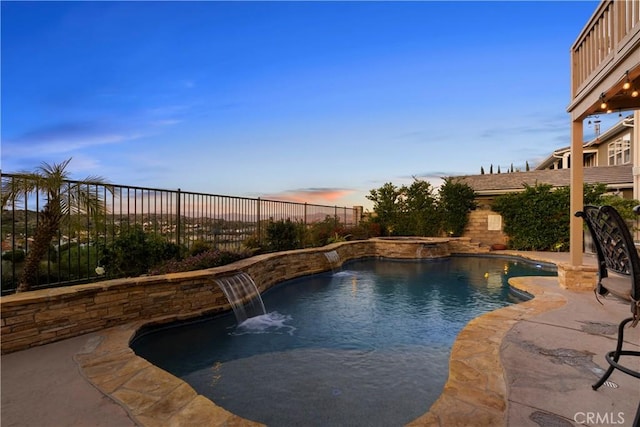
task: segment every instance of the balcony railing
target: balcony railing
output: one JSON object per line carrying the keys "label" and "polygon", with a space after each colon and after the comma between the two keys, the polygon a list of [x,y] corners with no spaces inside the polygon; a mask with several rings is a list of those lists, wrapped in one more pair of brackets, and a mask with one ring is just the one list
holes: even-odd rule
{"label": "balcony railing", "polygon": [[598,80],[606,76],[610,68],[615,67],[618,62],[625,58],[634,47],[633,39],[640,29],[640,0],[604,0],[600,4],[572,47],[572,99],[575,100],[586,88],[598,85]]}
{"label": "balcony railing", "polygon": [[[110,244],[120,233],[136,225],[142,227],[145,232],[156,234],[189,250],[197,241],[207,242],[221,250],[238,250],[248,238],[255,239],[254,243],[263,244],[265,228],[269,221],[290,220],[308,226],[327,219],[345,227],[357,227],[362,211],[358,208],[321,205],[239,197],[120,185],[90,184],[81,189],[100,197],[105,203],[105,212],[99,219],[88,215],[70,214],[64,219],[47,257],[41,264],[40,283],[35,288],[69,285],[101,279],[95,271],[99,255],[96,247]],[[3,294],[15,290],[17,278],[20,273],[19,263],[14,258],[29,251],[29,246],[39,220],[39,213],[47,202],[41,192],[35,191],[27,197],[23,196],[7,204],[2,211],[2,283],[0,287]],[[14,174],[1,174],[3,186],[20,177]],[[70,187],[76,185],[78,181],[64,181]]]}

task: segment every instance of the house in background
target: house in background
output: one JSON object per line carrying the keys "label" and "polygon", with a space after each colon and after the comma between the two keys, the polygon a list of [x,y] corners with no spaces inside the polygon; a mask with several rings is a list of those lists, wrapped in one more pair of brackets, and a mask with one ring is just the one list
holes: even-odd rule
{"label": "house in background", "polygon": [[[571,185],[571,147],[557,149],[531,171],[459,176],[455,177],[472,187],[477,194],[478,208],[471,213],[465,236],[484,245],[490,245],[498,243],[506,243],[507,237],[502,231],[502,217],[491,210],[491,204],[496,197],[504,194],[523,191],[525,186],[534,186],[538,184],[547,184],[553,187],[565,187]],[[637,113],[623,118],[611,128],[600,134],[596,131],[597,136],[592,140],[584,143],[583,159],[584,175],[584,183],[592,184],[601,183],[607,186],[608,193],[631,199],[640,199],[637,195],[640,189],[634,188],[633,161],[637,146],[633,133],[634,119],[638,121]]]}
{"label": "house in background", "polygon": [[[583,145],[583,168],[594,167],[628,165],[632,164],[633,131],[634,121],[633,114],[623,118],[610,128],[601,134],[599,128],[599,121],[596,117],[588,121],[594,125],[596,137]],[[569,146],[555,151],[535,168],[536,170],[555,169],[566,169],[570,167],[571,161],[571,147]]]}

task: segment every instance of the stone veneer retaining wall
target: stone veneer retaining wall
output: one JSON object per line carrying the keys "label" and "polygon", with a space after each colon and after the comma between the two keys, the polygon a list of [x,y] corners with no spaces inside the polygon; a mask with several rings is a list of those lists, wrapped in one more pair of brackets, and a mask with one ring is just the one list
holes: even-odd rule
{"label": "stone veneer retaining wall", "polygon": [[338,253],[341,262],[362,257],[381,257],[401,259],[427,258],[448,256],[452,253],[477,253],[486,251],[466,238],[451,239],[404,238],[390,239],[382,238],[333,244],[324,247],[259,255],[224,266],[200,271],[111,280],[89,284],[33,291],[0,297],[1,337],[1,354],[8,353],[135,321],[146,320],[158,322],[191,318],[231,310],[228,301],[216,283],[217,278],[244,272],[251,276],[261,292],[280,282],[302,276],[326,271],[332,268],[324,253],[334,250]]}
{"label": "stone veneer retaining wall", "polygon": [[508,236],[504,233],[502,229],[498,230],[489,230],[489,223],[488,219],[490,215],[499,216],[499,214],[488,209],[482,209],[480,208],[469,212],[468,222],[463,235],[465,237],[478,242],[484,245],[490,246],[494,244],[506,244],[508,241]]}

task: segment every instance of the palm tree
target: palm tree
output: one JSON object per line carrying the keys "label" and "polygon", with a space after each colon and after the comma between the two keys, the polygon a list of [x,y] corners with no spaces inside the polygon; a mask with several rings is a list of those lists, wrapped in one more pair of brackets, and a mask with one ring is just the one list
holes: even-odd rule
{"label": "palm tree", "polygon": [[37,283],[40,262],[47,253],[52,240],[56,236],[63,220],[73,213],[86,213],[93,216],[97,216],[106,212],[106,205],[98,194],[89,191],[89,185],[105,185],[108,190],[112,191],[110,186],[105,183],[103,178],[96,176],[89,177],[82,181],[69,181],[69,175],[66,168],[72,159],[68,159],[58,164],[50,165],[44,161],[35,171],[21,173],[11,180],[2,180],[2,203],[3,209],[8,202],[14,203],[22,196],[26,199],[30,194],[42,194],[45,199],[45,206],[38,214],[38,219],[32,242],[24,262],[23,273],[18,283],[17,292],[27,291]]}

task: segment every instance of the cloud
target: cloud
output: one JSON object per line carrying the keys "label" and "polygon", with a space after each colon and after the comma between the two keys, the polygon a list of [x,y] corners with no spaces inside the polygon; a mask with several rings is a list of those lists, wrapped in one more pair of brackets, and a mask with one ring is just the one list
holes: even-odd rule
{"label": "cloud", "polygon": [[35,154],[42,155],[66,155],[75,154],[80,150],[97,146],[122,143],[156,135],[164,128],[179,124],[190,107],[182,104],[161,106],[133,113],[126,116],[119,116],[100,119],[91,119],[54,122],[45,126],[35,127],[14,137],[3,138],[2,142],[4,155],[15,157],[29,157]]}
{"label": "cloud", "polygon": [[273,199],[303,203],[307,202],[314,203],[325,203],[334,202],[353,193],[356,190],[339,188],[309,188],[305,189],[300,189],[288,190],[281,192],[260,196],[267,199]]}
{"label": "cloud", "polygon": [[512,137],[515,135],[550,135],[550,140],[558,140],[566,135],[568,140],[569,129],[565,122],[564,126],[557,124],[551,124],[547,127],[538,124],[517,126],[508,127],[508,126],[497,128],[486,129],[480,134],[480,138],[489,139]]}
{"label": "cloud", "polygon": [[523,124],[514,126],[504,126],[485,129],[480,135],[481,138],[490,139],[494,139],[500,137],[512,137],[515,135],[549,135],[545,140],[556,142],[565,141],[565,144],[569,142],[570,127],[569,116],[565,113],[545,116],[537,114],[532,114],[523,118]]}
{"label": "cloud", "polygon": [[156,120],[151,122],[152,125],[157,126],[169,126],[181,123],[182,121],[183,120],[173,119],[163,119],[159,120]]}
{"label": "cloud", "polygon": [[30,155],[36,152],[40,154],[52,154],[67,153],[84,148],[98,145],[113,144],[140,138],[146,136],[144,132],[131,129],[117,129],[99,122],[83,121],[63,122],[31,130],[15,138],[6,139],[2,141],[5,154],[17,156]]}
{"label": "cloud", "polygon": [[167,105],[158,107],[150,108],[146,110],[146,114],[153,117],[163,117],[168,116],[173,117],[182,115],[188,112],[193,106],[182,104],[175,104],[173,105]]}

